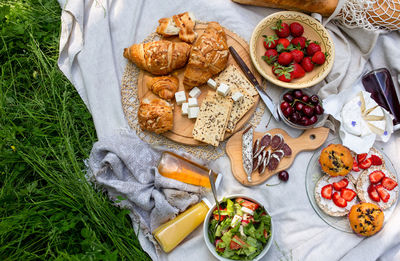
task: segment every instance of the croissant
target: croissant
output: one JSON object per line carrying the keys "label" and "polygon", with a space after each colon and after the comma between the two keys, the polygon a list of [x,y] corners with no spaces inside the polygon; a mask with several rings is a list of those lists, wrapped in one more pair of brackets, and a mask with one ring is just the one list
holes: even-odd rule
{"label": "croissant", "polygon": [[171,105],[167,101],[157,98],[152,100],[144,99],[140,104],[138,111],[138,121],[141,129],[151,131],[160,134],[172,129],[173,125],[173,109]]}
{"label": "croissant", "polygon": [[194,32],[195,22],[195,18],[192,12],[186,12],[181,14],[180,14],[167,18],[163,18],[159,20],[159,25],[156,30],[156,32],[166,37],[175,35],[179,35],[179,39],[189,43],[193,43],[197,36],[198,35]]}
{"label": "croissant", "polygon": [[128,48],[124,48],[124,57],[128,59],[135,64],[140,68],[149,72],[155,75],[166,75],[174,70],[182,67],[186,64],[191,47],[189,44],[181,42],[174,42],[163,40],[146,43],[138,44],[134,44]]}
{"label": "croissant", "polygon": [[190,89],[195,86],[199,86],[207,82],[210,77],[220,72],[225,68],[228,61],[228,55],[229,55],[226,35],[222,27],[216,22],[210,22],[204,32],[195,42],[190,53],[189,61],[184,74],[184,81],[185,88]]}
{"label": "croissant", "polygon": [[179,84],[179,80],[176,77],[172,76],[162,76],[158,77],[154,77],[148,82],[148,86],[151,91],[160,97],[167,100],[171,100],[174,96],[175,93],[178,88]]}

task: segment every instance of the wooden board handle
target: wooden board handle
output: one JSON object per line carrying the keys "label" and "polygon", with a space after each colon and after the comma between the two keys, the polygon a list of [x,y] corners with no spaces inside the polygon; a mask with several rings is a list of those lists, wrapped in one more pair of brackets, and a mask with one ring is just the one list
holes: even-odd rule
{"label": "wooden board handle", "polygon": [[325,141],[327,138],[329,134],[329,129],[324,127],[320,127],[322,128],[315,128],[306,130],[305,132],[298,137],[294,139],[292,139],[291,145],[294,156],[295,155],[302,151],[307,151],[314,150],[321,146]]}

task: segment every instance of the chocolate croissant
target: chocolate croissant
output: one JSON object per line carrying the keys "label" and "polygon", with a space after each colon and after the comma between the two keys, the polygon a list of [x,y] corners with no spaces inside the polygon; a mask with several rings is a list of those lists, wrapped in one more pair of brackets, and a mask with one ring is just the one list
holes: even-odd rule
{"label": "chocolate croissant", "polygon": [[174,95],[177,90],[179,85],[179,81],[176,77],[172,76],[162,76],[158,77],[155,77],[151,79],[148,83],[148,88],[154,93],[160,97],[167,100],[171,100],[174,96]]}
{"label": "chocolate croissant", "polygon": [[163,40],[146,43],[138,44],[134,44],[128,48],[124,48],[124,57],[128,59],[135,64],[140,68],[149,72],[155,75],[165,75],[171,72],[176,69],[183,67],[186,63],[188,59],[189,54],[191,47],[189,44],[181,42],[174,42]]}
{"label": "chocolate croissant", "polygon": [[210,77],[224,70],[228,61],[228,54],[229,56],[226,34],[218,22],[210,22],[204,32],[194,43],[191,51],[188,64],[184,73],[184,84],[186,89],[190,89],[195,86],[199,86],[207,82]]}

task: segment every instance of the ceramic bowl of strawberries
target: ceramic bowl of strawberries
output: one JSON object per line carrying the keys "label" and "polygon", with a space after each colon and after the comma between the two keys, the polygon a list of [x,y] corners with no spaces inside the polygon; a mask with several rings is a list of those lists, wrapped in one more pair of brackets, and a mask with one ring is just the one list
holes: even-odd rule
{"label": "ceramic bowl of strawberries", "polygon": [[297,89],[306,88],[315,85],[324,79],[332,69],[335,54],[333,42],[329,34],[322,24],[312,17],[299,12],[289,11],[284,11],[275,13],[265,18],[258,24],[253,32],[250,43],[250,53],[252,61],[259,73],[265,78],[274,84],[286,88]]}
{"label": "ceramic bowl of strawberries", "polygon": [[281,118],[285,123],[291,127],[298,129],[306,129],[315,127],[317,124],[320,125],[322,120],[326,117],[323,117],[324,111],[321,100],[318,95],[311,93],[311,91],[305,89],[301,90],[297,89],[290,90],[286,90],[281,94],[280,98],[280,102],[278,108],[278,112]]}

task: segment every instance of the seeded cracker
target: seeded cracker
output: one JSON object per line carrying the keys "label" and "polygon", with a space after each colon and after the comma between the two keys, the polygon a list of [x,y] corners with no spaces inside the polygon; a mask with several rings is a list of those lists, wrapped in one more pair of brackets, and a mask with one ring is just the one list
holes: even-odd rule
{"label": "seeded cracker", "polygon": [[[234,102],[233,105],[232,110],[228,122],[226,130],[227,132],[231,132],[235,129],[236,125],[240,120],[252,107],[255,103],[255,99],[244,90],[237,85],[233,83],[229,83],[224,81],[220,81],[217,77],[216,81],[220,83],[222,82],[226,84],[230,87],[231,91],[231,94],[238,91],[242,93],[243,97],[242,101]],[[226,97],[220,97],[222,98],[231,100],[232,95],[230,95]]]}
{"label": "seeded cracker", "polygon": [[219,146],[219,141],[223,138],[228,121],[232,108],[232,102],[227,99],[221,99],[214,91],[209,91],[206,97],[202,102],[199,113],[192,132],[194,139],[203,142],[210,144],[214,146]]}
{"label": "seeded cracker", "polygon": [[221,81],[228,83],[234,83],[241,87],[244,90],[250,95],[253,96],[258,95],[258,93],[254,86],[251,83],[241,71],[237,67],[233,65],[229,65],[225,70],[220,73],[216,80]]}

